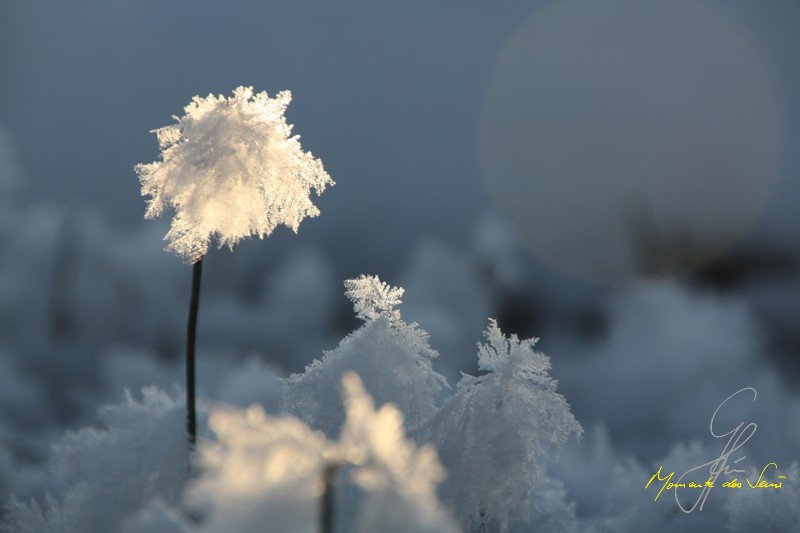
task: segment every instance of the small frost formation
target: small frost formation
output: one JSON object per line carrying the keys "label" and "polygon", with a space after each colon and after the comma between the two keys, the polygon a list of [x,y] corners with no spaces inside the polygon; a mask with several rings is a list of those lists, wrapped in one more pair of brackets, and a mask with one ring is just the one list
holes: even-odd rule
{"label": "small frost formation", "polygon": [[404,292],[403,287],[393,287],[380,280],[378,276],[362,275],[353,279],[345,280],[346,295],[353,303],[357,318],[367,321],[383,317],[393,322],[400,319],[400,312],[394,308],[401,303]]}
{"label": "small frost formation", "polygon": [[125,403],[103,407],[98,414],[104,428],[87,428],[67,435],[55,446],[46,473],[48,492],[42,501],[34,500],[27,503],[12,498],[6,508],[6,524],[12,531],[75,533],[119,530],[127,517],[153,498],[158,498],[168,502],[176,501],[181,493],[186,474],[187,452],[184,424],[185,416],[183,404],[155,388],[145,388],[140,402],[127,393]]}
{"label": "small frost formation", "polygon": [[579,436],[583,430],[573,416],[564,397],[556,392],[557,382],[549,376],[550,362],[548,357],[534,350],[537,339],[520,339],[515,335],[505,336],[493,319],[484,333],[486,342],[478,344],[479,369],[489,373],[478,377],[464,375],[455,394],[448,399],[424,431],[425,437],[437,446],[449,475],[442,486],[443,501],[452,507],[465,529],[473,531],[521,531],[535,523],[538,531],[564,531],[574,529],[576,522],[574,505],[567,503],[565,490],[560,482],[549,477],[546,471],[547,462],[573,435]]}
{"label": "small frost formation", "polygon": [[166,238],[169,250],[192,263],[206,254],[212,239],[216,238],[220,246],[232,247],[242,239],[252,236],[267,237],[281,223],[296,232],[303,218],[318,216],[319,211],[309,198],[312,189],[318,194],[334,183],[324,169],[321,161],[302,149],[299,139],[285,119],[285,112],[291,100],[291,91],[281,91],[272,99],[266,92],[254,93],[253,88],[239,86],[230,97],[221,95],[197,96],[185,107],[183,116],[174,116],[176,123],[155,130],[161,151],[161,160],[135,167],[141,183],[142,195],[149,198],[145,218],[155,218],[169,207],[176,211]]}
{"label": "small frost formation", "polygon": [[428,334],[415,323],[406,324],[395,306],[401,303],[402,288],[392,287],[380,281],[377,276],[362,276],[345,282],[347,296],[353,301],[356,314],[366,323],[342,340],[336,349],[325,353],[322,359],[311,362],[302,374],[295,374],[284,380],[284,407],[286,411],[302,419],[312,427],[323,431],[330,437],[336,437],[346,415],[338,402],[340,381],[348,371],[358,373],[369,391],[379,403],[393,402],[403,414],[407,428],[413,432],[433,416],[436,409],[436,398],[447,384],[445,378],[432,369],[432,361],[438,353],[429,346]]}

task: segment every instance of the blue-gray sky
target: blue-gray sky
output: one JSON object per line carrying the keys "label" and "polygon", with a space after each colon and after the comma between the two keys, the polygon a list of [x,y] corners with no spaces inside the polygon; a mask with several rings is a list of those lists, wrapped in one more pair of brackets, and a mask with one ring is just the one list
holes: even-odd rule
{"label": "blue-gray sky", "polygon": [[[301,229],[304,240],[321,244],[343,261],[352,262],[365,271],[381,268],[420,238],[433,236],[458,242],[471,233],[476,216],[493,209],[483,178],[478,146],[481,112],[498,58],[513,35],[551,2],[208,2],[4,2],[0,3],[0,124],[12,137],[23,179],[17,195],[23,203],[41,200],[104,211],[112,225],[127,226],[141,223],[143,205],[132,165],[154,159],[158,147],[149,130],[167,123],[196,94],[227,92],[241,83],[272,93],[289,88],[295,95],[288,115],[307,147],[322,159],[338,184],[318,202],[324,215]],[[736,1],[707,3],[746,31],[775,78],[790,145],[800,139],[800,106],[793,97],[800,92],[800,67],[796,60],[800,6],[790,1],[762,3]],[[791,149],[780,174],[779,193],[765,212],[780,222],[769,224],[771,234],[796,222],[797,177],[800,159]]]}

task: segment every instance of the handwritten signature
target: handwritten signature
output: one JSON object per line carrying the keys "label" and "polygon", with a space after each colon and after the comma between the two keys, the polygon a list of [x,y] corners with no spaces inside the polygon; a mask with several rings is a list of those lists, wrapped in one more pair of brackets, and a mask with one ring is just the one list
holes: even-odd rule
{"label": "handwritten signature", "polygon": [[[663,483],[653,501],[657,501],[663,492],[672,490],[677,504],[684,513],[692,513],[695,509],[702,510],[710,492],[715,486],[719,475],[730,476],[745,473],[744,469],[733,467],[746,458],[745,454],[733,460],[731,456],[741,448],[756,432],[758,425],[754,422],[741,422],[727,432],[723,432],[715,422],[720,411],[731,399],[741,394],[752,394],[754,403],[757,397],[756,388],[746,387],[732,394],[721,403],[713,413],[709,426],[710,433],[715,438],[728,439],[720,456],[714,459],[686,471],[673,481],[675,471],[663,475],[663,466],[651,477],[645,486],[646,491],[654,481]],[[746,478],[747,485],[752,489],[780,489],[783,481],[773,482],[765,480],[765,474],[771,466],[777,471],[778,465],[772,462],[765,465],[755,483]],[[679,497],[687,488],[697,491],[697,497],[689,507],[684,504]],[[743,484],[736,477],[721,484],[723,488],[738,489],[743,488]],[[708,475],[704,482],[683,481],[691,476],[694,477],[707,467]],[[785,479],[785,476],[777,475],[777,479]]]}

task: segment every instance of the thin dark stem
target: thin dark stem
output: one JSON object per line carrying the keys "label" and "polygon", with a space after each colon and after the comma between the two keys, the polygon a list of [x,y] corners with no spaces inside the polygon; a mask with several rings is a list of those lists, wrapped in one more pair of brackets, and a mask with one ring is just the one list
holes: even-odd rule
{"label": "thin dark stem", "polygon": [[187,327],[186,356],[186,393],[187,415],[187,431],[189,438],[189,442],[192,448],[196,445],[196,421],[195,398],[195,347],[196,331],[202,268],[202,259],[200,259],[193,264],[192,284]]}
{"label": "thin dark stem", "polygon": [[334,520],[335,494],[335,479],[339,464],[334,463],[329,463],[325,468],[323,474],[324,490],[321,501],[320,530],[321,533],[333,533]]}

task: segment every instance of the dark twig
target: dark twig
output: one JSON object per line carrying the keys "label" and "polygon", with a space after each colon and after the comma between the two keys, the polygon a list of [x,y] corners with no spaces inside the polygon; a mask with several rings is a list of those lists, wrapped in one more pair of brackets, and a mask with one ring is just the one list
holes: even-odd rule
{"label": "dark twig", "polygon": [[192,449],[196,443],[196,421],[195,398],[195,347],[196,331],[202,267],[202,258],[194,263],[192,279],[191,294],[187,327],[186,358],[186,393],[187,415],[187,431]]}
{"label": "dark twig", "polygon": [[340,464],[331,462],[326,465],[323,474],[324,491],[321,498],[320,533],[333,533],[334,525],[335,488],[336,475]]}

